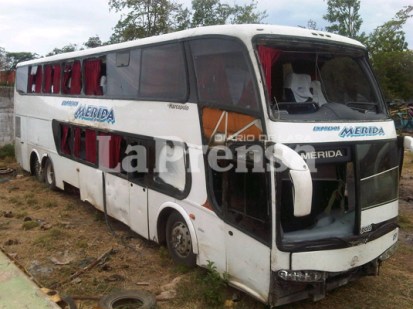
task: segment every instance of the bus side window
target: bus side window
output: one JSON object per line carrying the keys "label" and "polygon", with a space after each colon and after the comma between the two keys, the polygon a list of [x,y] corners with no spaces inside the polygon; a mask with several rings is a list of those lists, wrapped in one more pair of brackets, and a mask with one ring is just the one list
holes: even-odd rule
{"label": "bus side window", "polygon": [[60,79],[61,69],[60,64],[50,64],[44,66],[44,78],[43,93],[53,93],[55,94],[60,92]]}
{"label": "bus side window", "polygon": [[40,65],[38,66],[31,66],[30,68],[30,72],[28,84],[28,92],[31,93],[41,93],[42,85],[42,66]]}
{"label": "bus side window", "polygon": [[188,92],[187,87],[186,67],[183,46],[179,43],[159,46],[146,48],[142,50],[142,60],[139,96],[143,98],[164,100],[169,101],[178,101],[178,102],[186,100]]}
{"label": "bus side window", "polygon": [[75,60],[74,62],[66,63],[64,65],[64,70],[62,82],[62,93],[67,94],[79,94],[81,93],[82,83],[82,79],[81,64],[79,60]]}
{"label": "bus side window", "polygon": [[60,150],[63,154],[67,155],[71,155],[72,153],[72,128],[68,125],[64,124],[60,124]]}
{"label": "bus side window", "polygon": [[18,67],[16,71],[16,90],[20,93],[27,93],[28,91],[29,73],[29,67],[27,66],[23,66],[25,67]]}
{"label": "bus side window", "polygon": [[155,183],[161,185],[169,185],[183,193],[186,185],[186,156],[185,145],[179,142],[167,140],[157,140],[156,159],[156,167],[154,177]]}
{"label": "bus side window", "polygon": [[107,72],[106,79],[106,95],[121,98],[137,98],[140,76],[141,49],[131,49],[133,50],[114,53],[109,53],[106,59],[107,63],[106,68]]}
{"label": "bus side window", "polygon": [[257,92],[250,63],[244,51],[245,47],[239,42],[227,39],[200,39],[191,41],[191,49],[197,82],[197,90],[200,103],[217,106],[231,107],[254,111],[258,109],[258,103]]}
{"label": "bus side window", "polygon": [[99,59],[87,59],[83,61],[84,71],[85,82],[84,89],[86,95],[103,95],[103,89],[106,88],[104,75],[106,75],[106,66],[102,59],[98,58]]}

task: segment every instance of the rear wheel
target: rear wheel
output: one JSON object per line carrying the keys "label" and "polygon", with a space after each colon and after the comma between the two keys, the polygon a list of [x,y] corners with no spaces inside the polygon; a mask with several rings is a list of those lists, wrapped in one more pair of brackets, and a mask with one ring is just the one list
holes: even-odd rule
{"label": "rear wheel", "polygon": [[33,169],[34,175],[39,182],[44,182],[44,175],[42,166],[40,162],[35,157],[33,164]]}
{"label": "rear wheel", "polygon": [[180,214],[175,212],[169,216],[166,227],[166,234],[167,246],[170,254],[172,258],[176,263],[185,265],[190,267],[195,266],[196,262],[196,256],[193,252],[192,247],[192,240],[189,229],[186,222]]}
{"label": "rear wheel", "polygon": [[56,189],[56,185],[54,169],[52,161],[49,159],[46,160],[44,171],[44,175],[46,183],[50,189],[54,190]]}

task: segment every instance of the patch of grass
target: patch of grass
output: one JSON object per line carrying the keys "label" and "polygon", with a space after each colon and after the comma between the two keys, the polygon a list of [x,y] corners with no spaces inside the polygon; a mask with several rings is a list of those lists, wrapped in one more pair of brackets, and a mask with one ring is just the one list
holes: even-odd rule
{"label": "patch of grass", "polygon": [[28,213],[25,211],[21,211],[23,212],[17,212],[15,215],[16,218],[19,219],[20,219],[24,218],[28,216]]}
{"label": "patch of grass", "polygon": [[30,230],[39,226],[39,223],[36,221],[27,221],[23,223],[22,228],[25,230]]}
{"label": "patch of grass", "polygon": [[2,147],[0,147],[0,159],[10,158],[14,158],[15,156],[14,145],[12,144],[7,144]]}
{"label": "patch of grass", "polygon": [[57,228],[53,228],[49,230],[44,234],[35,239],[33,242],[34,245],[42,247],[48,249],[54,249],[55,245],[55,241],[56,242],[66,236],[65,232]]}
{"label": "patch of grass", "polygon": [[23,205],[23,202],[21,198],[19,197],[10,197],[9,200],[10,203],[17,205]]}
{"label": "patch of grass", "polygon": [[45,207],[48,208],[54,208],[58,206],[57,202],[55,201],[48,201],[45,203]]}
{"label": "patch of grass", "polygon": [[32,207],[38,205],[38,200],[34,198],[28,198],[26,201],[26,203],[27,205]]}
{"label": "patch of grass", "polygon": [[196,268],[187,274],[189,280],[182,280],[178,285],[177,291],[179,291],[179,295],[174,302],[178,305],[186,306],[190,302],[195,302],[200,303],[198,308],[223,308],[224,301],[226,296],[227,274],[225,273],[221,276],[213,262],[209,261],[205,269]]}
{"label": "patch of grass", "polygon": [[81,249],[85,249],[89,247],[87,240],[80,240],[76,242],[76,246]]}
{"label": "patch of grass", "polygon": [[75,205],[73,203],[69,202],[68,202],[65,207],[64,210],[66,211],[70,211],[75,210]]}
{"label": "patch of grass", "polygon": [[224,287],[227,285],[228,277],[225,272],[221,278],[221,276],[216,269],[216,267],[212,261],[208,261],[206,272],[206,274],[198,279],[199,282],[202,287],[202,296],[205,303],[209,306],[219,306],[223,304],[225,297],[224,291]]}
{"label": "patch of grass", "polygon": [[413,228],[413,223],[411,219],[404,215],[400,214],[399,217],[399,224],[401,228],[405,230],[405,229],[409,229]]}

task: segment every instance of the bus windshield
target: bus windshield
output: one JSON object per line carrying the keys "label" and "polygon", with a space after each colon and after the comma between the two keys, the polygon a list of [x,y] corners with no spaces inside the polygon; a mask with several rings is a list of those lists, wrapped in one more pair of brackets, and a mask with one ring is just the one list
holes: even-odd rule
{"label": "bus windshield", "polygon": [[352,48],[351,50],[342,46],[316,46],[309,44],[305,48],[296,43],[294,46],[280,46],[258,45],[258,53],[266,81],[270,107],[273,119],[288,120],[315,121],[354,120],[371,120],[387,118],[378,88],[372,76],[366,57],[365,51]]}

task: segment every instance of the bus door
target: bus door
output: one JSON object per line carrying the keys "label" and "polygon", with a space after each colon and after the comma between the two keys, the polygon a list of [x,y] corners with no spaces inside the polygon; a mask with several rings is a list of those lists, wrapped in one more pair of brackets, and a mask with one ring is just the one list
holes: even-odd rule
{"label": "bus door", "polygon": [[148,192],[146,183],[146,179],[148,175],[147,159],[148,153],[147,145],[148,141],[135,137],[131,138],[125,138],[120,141],[120,151],[121,155],[118,166],[117,166],[105,173],[105,180],[106,202],[108,213],[112,216],[126,224],[134,231],[144,237],[148,238]]}
{"label": "bus door", "polygon": [[227,272],[231,283],[242,289],[260,291],[258,298],[266,300],[270,283],[271,227],[271,205],[269,175],[265,170],[264,150],[263,146],[257,143],[248,145],[244,144],[230,145],[231,155],[229,160],[218,160],[217,170],[213,171],[213,188],[217,204],[221,203],[225,224],[225,229]]}
{"label": "bus door", "polygon": [[15,142],[16,146],[15,148],[16,154],[16,158],[19,163],[24,169],[29,170],[29,155],[27,155],[28,151],[27,141],[26,120],[26,118],[20,116],[16,116],[15,119]]}

